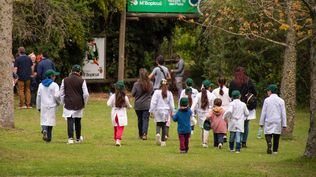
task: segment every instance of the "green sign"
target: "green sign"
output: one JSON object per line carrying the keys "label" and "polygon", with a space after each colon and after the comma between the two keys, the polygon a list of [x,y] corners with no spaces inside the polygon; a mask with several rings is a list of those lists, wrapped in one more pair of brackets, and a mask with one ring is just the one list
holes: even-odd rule
{"label": "green sign", "polygon": [[128,12],[140,12],[147,13],[145,12],[152,13],[197,13],[197,3],[192,3],[191,1],[193,0],[128,0]]}

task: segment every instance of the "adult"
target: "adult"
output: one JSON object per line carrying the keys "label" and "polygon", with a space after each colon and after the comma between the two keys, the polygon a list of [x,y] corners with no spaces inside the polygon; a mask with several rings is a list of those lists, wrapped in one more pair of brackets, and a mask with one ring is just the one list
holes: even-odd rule
{"label": "adult", "polygon": [[[229,96],[232,97],[232,91],[234,90],[238,90],[241,94],[241,101],[245,102],[246,103],[247,102],[246,98],[246,94],[248,93],[252,93],[255,96],[257,96],[257,93],[255,88],[250,78],[246,75],[245,70],[243,67],[238,67],[235,69],[234,76],[234,81],[233,79],[230,83],[229,90]],[[247,141],[249,130],[249,121],[255,119],[256,119],[256,112],[255,108],[250,110],[248,107],[249,113],[244,123],[244,133],[242,133],[241,138],[242,146],[243,148],[247,148]]]}
{"label": "adult", "polygon": [[64,78],[62,82],[60,89],[60,93],[61,101],[64,105],[63,114],[62,116],[67,120],[68,140],[68,144],[73,144],[74,142],[74,126],[75,124],[76,138],[76,142],[78,143],[82,142],[83,139],[81,135],[81,119],[83,115],[83,111],[85,106],[87,103],[89,95],[86,83],[86,81],[81,78],[81,69],[80,65],[74,65],[72,68],[72,72],[69,77]]}
{"label": "adult", "polygon": [[153,90],[153,85],[149,78],[148,77],[148,73],[146,69],[142,68],[139,71],[139,78],[134,84],[132,90],[132,96],[135,97],[135,102],[134,106],[138,119],[138,126],[139,138],[147,141],[148,127],[150,113],[149,112],[151,97]]}
{"label": "adult", "polygon": [[28,108],[32,108],[31,105],[31,97],[30,86],[31,82],[32,66],[32,61],[25,53],[25,48],[23,47],[19,47],[18,50],[19,55],[16,59],[14,65],[14,71],[18,76],[18,84],[19,96],[20,100],[19,107],[21,109]]}
{"label": "adult", "polygon": [[38,63],[37,70],[37,74],[39,81],[41,81],[45,79],[45,72],[50,69],[54,70],[55,72],[56,70],[55,65],[51,59],[49,59],[48,53],[47,51],[43,53],[43,57],[42,60]]}
{"label": "adult", "polygon": [[172,69],[171,72],[175,74],[175,79],[176,85],[178,92],[178,97],[180,97],[181,92],[183,89],[183,84],[182,82],[184,74],[184,69],[185,65],[184,60],[180,57],[181,56],[177,54],[176,57],[177,64],[176,65],[176,69]]}
{"label": "adult", "polygon": [[164,57],[161,55],[159,55],[156,59],[156,61],[157,67],[154,68],[152,72],[148,77],[150,78],[148,79],[152,79],[155,78],[153,87],[155,91],[156,90],[160,89],[160,86],[162,79],[166,79],[166,80],[171,78],[169,71],[167,67],[163,66],[164,61]]}
{"label": "adult", "polygon": [[33,64],[32,65],[31,85],[31,104],[32,106],[36,106],[36,95],[38,86],[36,76],[37,78],[37,68],[36,55],[34,53],[30,53],[32,54],[29,54],[30,59],[31,58]]}
{"label": "adult", "polygon": [[[267,144],[267,153],[270,154],[277,154],[279,145],[279,140],[282,129],[282,128],[286,128],[287,124],[286,119],[286,113],[285,104],[284,100],[277,95],[277,86],[274,84],[270,84],[266,89],[268,97],[264,100],[263,106],[260,119],[260,123],[259,123],[261,127],[264,127],[264,131],[265,137]],[[273,139],[273,149],[272,146],[272,137]]]}

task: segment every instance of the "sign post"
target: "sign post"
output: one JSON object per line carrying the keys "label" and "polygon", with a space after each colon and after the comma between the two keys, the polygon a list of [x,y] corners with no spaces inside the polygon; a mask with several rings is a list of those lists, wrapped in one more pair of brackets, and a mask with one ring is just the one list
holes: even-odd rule
{"label": "sign post", "polygon": [[121,13],[120,29],[119,40],[119,59],[118,64],[119,62],[118,71],[118,80],[123,80],[124,78],[124,74],[125,66],[124,68],[125,62],[125,41],[126,23],[126,2],[124,2],[124,6],[123,9]]}

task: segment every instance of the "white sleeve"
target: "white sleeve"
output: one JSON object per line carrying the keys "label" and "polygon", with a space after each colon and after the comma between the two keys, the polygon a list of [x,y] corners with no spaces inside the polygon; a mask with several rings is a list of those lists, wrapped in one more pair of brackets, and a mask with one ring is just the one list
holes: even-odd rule
{"label": "white sleeve", "polygon": [[112,94],[108,100],[107,103],[107,105],[111,107],[115,107],[115,94]]}
{"label": "white sleeve", "polygon": [[259,125],[262,126],[264,125],[266,114],[266,101],[264,101],[261,114],[260,119]]}
{"label": "white sleeve", "polygon": [[38,110],[41,109],[41,94],[42,84],[40,84],[38,88],[36,102],[36,107]]}
{"label": "white sleeve", "polygon": [[84,103],[87,104],[88,100],[89,94],[86,83],[85,79],[82,85],[83,95]]}
{"label": "white sleeve", "polygon": [[174,100],[173,95],[170,91],[170,100],[169,105],[171,110],[170,111],[172,114],[174,111],[174,107],[175,109],[174,104]]}
{"label": "white sleeve", "polygon": [[153,112],[155,109],[157,105],[158,101],[158,95],[156,91],[155,91],[153,95],[151,100],[149,112]]}
{"label": "white sleeve", "polygon": [[282,127],[287,127],[286,111],[286,110],[284,101],[282,101],[281,108],[281,123]]}
{"label": "white sleeve", "polygon": [[125,96],[125,100],[127,107],[128,108],[132,108],[132,105],[131,105],[127,96]]}
{"label": "white sleeve", "polygon": [[60,87],[59,95],[61,104],[64,104],[65,91],[64,88],[64,81],[63,79]]}
{"label": "white sleeve", "polygon": [[59,88],[58,84],[56,84],[54,92],[55,92],[54,95],[55,100],[58,105],[59,105],[61,101],[60,102],[60,98],[59,94],[60,96],[59,92]]}

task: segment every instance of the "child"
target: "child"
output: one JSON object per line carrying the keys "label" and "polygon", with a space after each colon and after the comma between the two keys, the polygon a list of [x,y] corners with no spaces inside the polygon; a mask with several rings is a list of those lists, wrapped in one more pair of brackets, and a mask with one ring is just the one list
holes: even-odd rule
{"label": "child", "polygon": [[215,99],[216,98],[214,94],[213,94],[209,91],[211,84],[212,83],[208,80],[204,80],[202,83],[202,87],[201,92],[197,94],[196,98],[194,100],[191,108],[192,108],[193,115],[196,112],[198,116],[198,123],[202,131],[201,136],[202,134],[202,147],[207,148],[208,146],[208,141],[209,131],[203,129],[203,125],[206,118],[210,109],[213,107],[213,103]]}
{"label": "child", "polygon": [[[193,80],[191,78],[187,78],[185,82],[186,84],[186,88],[191,88],[192,90],[192,96],[193,100],[195,99],[198,93],[198,90],[194,88],[193,87]],[[181,91],[180,97],[179,102],[180,100],[180,99],[186,95],[185,93],[185,89]]]}
{"label": "child", "polygon": [[267,144],[267,154],[272,154],[272,137],[273,139],[273,154],[277,154],[278,150],[280,134],[281,134],[281,127],[286,129],[286,112],[284,100],[277,95],[277,86],[274,84],[272,84],[268,86],[266,90],[269,97],[267,97],[264,101],[264,102],[260,119],[260,127],[264,127],[264,131],[265,137]]}
{"label": "child", "polygon": [[211,128],[213,129],[214,137],[214,147],[219,147],[217,148],[221,149],[224,142],[224,136],[227,132],[227,124],[223,118],[224,112],[225,112],[223,108],[221,107],[222,103],[222,101],[220,98],[216,98],[214,101],[214,106],[212,110],[210,112],[209,118],[211,122]]}
{"label": "child", "polygon": [[[185,91],[185,95],[184,95],[180,98],[178,108],[180,108],[180,102],[181,98],[188,98],[188,107],[191,108],[193,102],[192,93],[192,88],[188,87],[183,91]],[[190,123],[191,127],[191,134],[194,134],[194,127],[197,122],[197,120],[191,115]]]}
{"label": "child", "polygon": [[241,145],[241,135],[244,131],[244,121],[249,114],[249,112],[245,103],[241,102],[240,97],[241,99],[241,95],[238,90],[234,90],[232,93],[233,101],[229,104],[229,108],[225,113],[224,117],[228,119],[228,129],[230,132],[230,138],[229,143],[230,151],[233,152],[235,151],[234,148],[234,144],[236,140],[236,152],[236,153],[240,153]]}
{"label": "child", "polygon": [[180,153],[187,153],[189,148],[189,141],[191,129],[190,124],[190,120],[192,113],[192,112],[188,106],[189,102],[189,99],[185,97],[184,97],[180,99],[180,107],[177,113],[173,116],[173,120],[176,122],[178,122],[178,132],[180,144]]}
{"label": "child", "polygon": [[[156,141],[157,145],[166,146],[166,141],[167,125],[168,118],[170,121],[170,118],[173,112],[174,108],[174,102],[173,95],[168,89],[168,85],[167,80],[163,79],[162,78],[161,87],[159,90],[155,90],[154,94],[153,94],[150,107],[149,112],[154,115],[154,119],[156,123]],[[160,129],[162,129],[162,136],[160,136]]]}
{"label": "child", "polygon": [[129,100],[124,91],[125,91],[125,86],[123,81],[117,81],[115,85],[115,94],[112,94],[107,102],[108,106],[112,107],[111,116],[112,120],[112,124],[114,127],[114,135],[115,145],[117,146],[121,146],[121,142],[122,136],[124,130],[124,126],[127,126],[127,115],[126,108],[133,108],[130,104]]}
{"label": "child", "polygon": [[58,74],[59,76],[59,72],[55,72],[55,71],[50,69],[45,72],[45,77],[47,78],[43,80],[40,84],[38,88],[36,103],[37,108],[40,112],[42,131],[43,136],[43,140],[47,142],[51,142],[52,138],[52,129],[56,124],[56,116],[57,106],[58,106],[60,102],[59,93],[59,88],[58,84],[54,82],[55,79]]}

